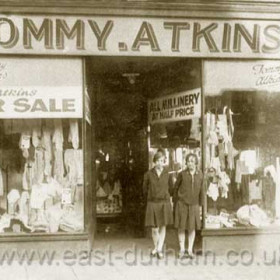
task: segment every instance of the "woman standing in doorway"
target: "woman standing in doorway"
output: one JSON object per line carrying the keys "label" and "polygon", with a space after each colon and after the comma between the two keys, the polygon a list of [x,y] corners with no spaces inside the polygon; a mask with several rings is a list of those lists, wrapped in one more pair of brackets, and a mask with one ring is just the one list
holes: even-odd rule
{"label": "woman standing in doorway", "polygon": [[[175,226],[178,230],[178,235],[180,250],[178,257],[181,258],[185,257],[194,258],[193,249],[194,242],[195,240],[196,230],[201,228],[200,212],[200,208],[203,204],[204,194],[203,177],[202,173],[198,169],[198,159],[197,155],[193,154],[189,154],[186,158],[186,162],[187,168],[179,174],[175,185],[177,200],[175,211]],[[188,250],[186,256],[185,247],[185,231],[188,230]]]}
{"label": "woman standing in doorway", "polygon": [[156,256],[160,259],[164,258],[163,257],[163,247],[165,239],[166,231],[166,226],[173,223],[172,207],[170,201],[170,196],[172,193],[172,179],[169,175],[168,170],[164,168],[165,160],[165,156],[164,151],[160,150],[153,156],[154,167],[145,174],[143,184],[143,193],[147,199],[147,203],[145,219],[145,226],[152,227],[152,236],[154,247],[151,253],[152,256]]}

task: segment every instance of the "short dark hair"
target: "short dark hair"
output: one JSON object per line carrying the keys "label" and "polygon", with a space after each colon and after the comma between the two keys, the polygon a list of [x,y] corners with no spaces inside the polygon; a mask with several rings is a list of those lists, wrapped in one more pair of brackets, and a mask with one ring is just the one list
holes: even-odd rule
{"label": "short dark hair", "polygon": [[199,162],[198,157],[196,154],[192,153],[191,153],[187,155],[185,160],[186,164],[189,160],[189,158],[193,157],[194,159],[195,157],[196,165],[198,165],[198,160]]}
{"label": "short dark hair", "polygon": [[164,157],[164,159],[166,155],[165,154],[164,150],[160,149],[155,153],[155,154],[153,158],[153,162],[155,163],[159,158]]}

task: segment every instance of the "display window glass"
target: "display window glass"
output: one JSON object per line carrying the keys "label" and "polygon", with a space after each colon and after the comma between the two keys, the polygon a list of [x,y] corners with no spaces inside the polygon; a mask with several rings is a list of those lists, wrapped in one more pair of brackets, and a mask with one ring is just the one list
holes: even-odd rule
{"label": "display window glass", "polygon": [[[54,234],[84,232],[84,173],[82,124],[83,120],[82,93],[82,62],[76,59],[12,58],[1,58],[0,63],[1,80],[0,99],[1,104],[0,121],[0,234]],[[69,66],[66,70],[65,63]]]}
{"label": "display window glass", "polygon": [[248,227],[249,228],[264,228],[279,227],[280,203],[280,155],[279,136],[280,128],[279,115],[280,93],[279,89],[280,75],[280,63],[276,61],[230,61],[213,60],[204,62],[204,71],[203,84],[205,96],[204,133],[204,161],[207,192],[207,205],[205,223],[206,228],[211,229]]}

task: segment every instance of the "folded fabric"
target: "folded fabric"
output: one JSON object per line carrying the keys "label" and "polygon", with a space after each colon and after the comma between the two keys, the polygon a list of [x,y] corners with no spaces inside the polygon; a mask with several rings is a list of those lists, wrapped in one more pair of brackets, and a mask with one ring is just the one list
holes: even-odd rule
{"label": "folded fabric", "polygon": [[9,228],[10,226],[12,216],[8,215],[10,214],[5,213],[5,214],[1,216],[0,221],[0,233],[3,233],[5,228]]}
{"label": "folded fabric", "polygon": [[62,216],[60,224],[60,229],[64,230],[65,231],[81,231],[84,229],[83,220],[83,215],[82,211],[78,211],[70,210]]}
{"label": "folded fabric", "polygon": [[62,207],[60,203],[58,203],[48,208],[48,210],[46,212],[46,217],[49,224],[49,231],[52,233],[54,233],[58,231],[62,216],[63,216],[63,211]]}
{"label": "folded fabric", "polygon": [[238,220],[241,224],[248,225],[252,225],[257,227],[266,226],[269,224],[269,221],[267,216],[263,210],[256,205],[254,204],[252,205],[245,205],[238,209],[237,213],[236,213]]}

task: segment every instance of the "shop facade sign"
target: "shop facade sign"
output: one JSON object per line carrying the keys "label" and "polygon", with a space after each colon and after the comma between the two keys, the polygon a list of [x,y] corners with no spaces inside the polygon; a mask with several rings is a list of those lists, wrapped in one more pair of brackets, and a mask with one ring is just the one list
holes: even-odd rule
{"label": "shop facade sign", "polygon": [[166,122],[179,121],[202,117],[201,116],[201,88],[196,88],[198,89],[194,89],[180,93],[169,95],[151,100],[149,100],[148,105],[148,116],[149,124],[162,123]]}
{"label": "shop facade sign", "polygon": [[[233,89],[246,91],[251,90],[262,90],[272,92],[279,92],[280,80],[280,65],[279,61],[271,60],[243,61],[240,64],[235,61],[226,61],[210,60],[204,63],[205,76],[204,81],[205,92],[209,95],[213,95],[220,94],[224,91]],[[219,84],[215,83],[215,82],[219,76]],[[216,71],[211,71],[214,67]]]}
{"label": "shop facade sign", "polygon": [[88,55],[111,55],[146,56],[207,57],[274,58],[278,59],[280,52],[280,23],[275,21],[239,20],[215,20],[178,18],[174,19],[133,17],[132,21],[130,17],[107,17],[99,16],[89,17],[67,16],[35,16],[31,15],[21,16],[14,16],[0,15],[0,53],[47,54]]}
{"label": "shop facade sign", "polygon": [[81,64],[81,59],[67,59],[25,58],[12,58],[0,57],[0,119],[21,118],[83,118],[83,96]]}

